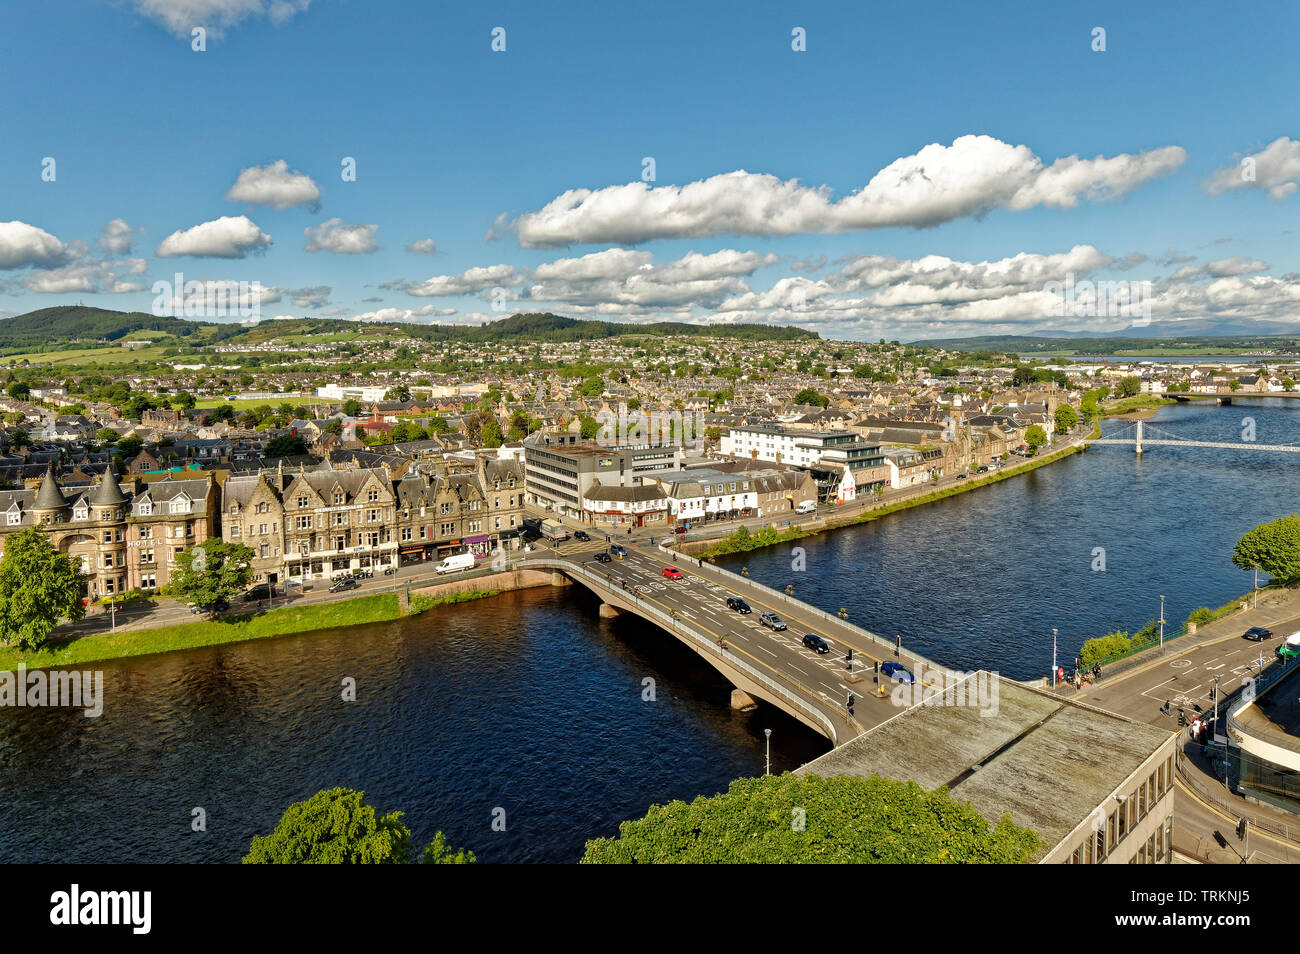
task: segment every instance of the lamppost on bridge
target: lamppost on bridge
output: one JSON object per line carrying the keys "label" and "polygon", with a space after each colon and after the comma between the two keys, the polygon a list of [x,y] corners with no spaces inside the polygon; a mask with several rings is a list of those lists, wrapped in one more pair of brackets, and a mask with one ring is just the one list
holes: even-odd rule
{"label": "lamppost on bridge", "polygon": [[1252,608],[1257,608],[1258,590],[1258,568],[1254,568],[1254,573],[1253,598]]}
{"label": "lamppost on bridge", "polygon": [[769,728],[764,729],[766,750],[766,761],[765,776],[770,776],[770,738],[773,731]]}
{"label": "lamppost on bridge", "polygon": [[1165,595],[1160,595],[1161,607],[1159,623],[1160,627],[1160,648],[1163,648],[1163,637],[1165,621]]}
{"label": "lamppost on bridge", "polygon": [[1052,687],[1056,689],[1057,683],[1057,638],[1058,632],[1057,628],[1052,628],[1053,638],[1053,658],[1051,675],[1052,683]]}

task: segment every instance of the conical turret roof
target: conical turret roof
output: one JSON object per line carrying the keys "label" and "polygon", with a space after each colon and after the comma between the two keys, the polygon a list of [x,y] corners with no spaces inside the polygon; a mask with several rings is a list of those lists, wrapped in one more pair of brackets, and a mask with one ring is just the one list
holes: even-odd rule
{"label": "conical turret roof", "polygon": [[38,510],[54,510],[66,508],[68,503],[59,486],[55,474],[54,463],[52,459],[48,464],[46,474],[39,488],[35,501],[34,508]]}
{"label": "conical turret roof", "polygon": [[93,507],[117,506],[125,503],[126,499],[120,488],[114,467],[110,464],[99,484],[95,488],[90,502]]}

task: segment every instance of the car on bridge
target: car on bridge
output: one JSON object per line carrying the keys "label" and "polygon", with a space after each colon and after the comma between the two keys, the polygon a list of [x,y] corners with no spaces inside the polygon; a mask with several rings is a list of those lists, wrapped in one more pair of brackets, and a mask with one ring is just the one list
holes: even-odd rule
{"label": "car on bridge", "polygon": [[610,547],[610,551],[614,554],[620,557],[626,556],[628,551],[627,551],[626,547],[620,544],[614,544]]}
{"label": "car on bridge", "polygon": [[1251,641],[1261,641],[1269,638],[1273,635],[1272,631],[1262,627],[1251,627],[1244,633],[1242,638]]}
{"label": "car on bridge", "polygon": [[574,538],[579,541],[590,542],[591,538],[587,532],[579,529],[574,532]]}
{"label": "car on bridge", "polygon": [[787,625],[778,615],[773,612],[764,612],[759,619],[760,624],[774,631],[786,631]]}
{"label": "car on bridge", "polygon": [[728,608],[733,610],[742,615],[747,615],[752,613],[751,607],[741,598],[737,596],[733,596],[726,599],[726,604]]}
{"label": "car on bridge", "polygon": [[663,576],[669,579],[676,580],[681,580],[683,576],[682,572],[677,567],[671,566],[665,566],[662,570]]}
{"label": "car on bridge", "polygon": [[830,652],[830,647],[826,640],[819,635],[811,632],[804,635],[802,639],[802,644],[806,647],[813,650],[819,654],[825,654]]}
{"label": "car on bridge", "polygon": [[598,562],[607,563],[612,562],[612,557],[606,552],[602,551],[595,554],[595,558]]}
{"label": "car on bridge", "polygon": [[911,685],[915,682],[915,678],[911,672],[901,664],[893,661],[889,661],[881,664],[881,674],[886,677],[891,679],[895,682]]}

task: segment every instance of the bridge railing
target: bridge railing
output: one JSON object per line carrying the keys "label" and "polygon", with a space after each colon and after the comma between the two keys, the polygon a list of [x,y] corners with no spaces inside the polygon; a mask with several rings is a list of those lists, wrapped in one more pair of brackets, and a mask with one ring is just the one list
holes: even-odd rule
{"label": "bridge railing", "polygon": [[[729,581],[763,595],[764,599],[778,600],[784,605],[795,607],[798,612],[807,613],[832,624],[844,627],[862,636],[884,650],[895,651],[898,644],[841,617],[740,574],[735,573],[711,562],[708,569],[723,576]],[[904,647],[899,654],[899,658],[910,658],[914,668],[919,665],[926,668],[946,672],[950,670]],[[694,557],[684,556],[661,544],[660,549],[677,560],[689,564],[693,561],[698,568],[702,568],[702,561]]]}
{"label": "bridge railing", "polygon": [[670,615],[634,590],[628,591],[613,585],[614,577],[593,571],[582,565],[560,560],[546,560],[545,562],[571,576],[578,576],[596,585],[592,588],[606,587],[626,599],[632,599],[639,611],[675,635],[688,637],[702,654],[715,655],[810,716],[824,727],[833,744],[838,744],[838,734],[832,721],[819,709],[733,654],[729,654],[710,639],[694,630],[688,621]]}

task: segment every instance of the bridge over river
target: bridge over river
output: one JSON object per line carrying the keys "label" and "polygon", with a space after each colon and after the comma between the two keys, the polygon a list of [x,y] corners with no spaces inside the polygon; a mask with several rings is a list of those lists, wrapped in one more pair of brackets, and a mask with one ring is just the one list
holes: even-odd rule
{"label": "bridge over river", "polygon": [[[711,564],[645,543],[628,545],[626,556],[607,563],[595,559],[605,544],[568,541],[560,552],[540,548],[519,562],[520,567],[551,570],[555,584],[573,582],[587,587],[602,600],[601,614],[635,613],[679,639],[744,693],[774,705],[840,746],[902,711],[892,700],[893,680],[876,674],[877,663],[900,662],[932,689],[943,689],[941,682],[957,675],[904,647],[784,593]],[[768,611],[778,614],[789,628],[776,632],[760,624],[759,615]],[[819,634],[832,648],[821,655],[803,645],[804,634]],[[726,606],[727,597],[739,596],[752,607],[752,614],[742,615]],[[677,567],[683,576],[676,580],[663,576],[664,567]],[[855,698],[852,714],[847,707],[850,695]]]}

